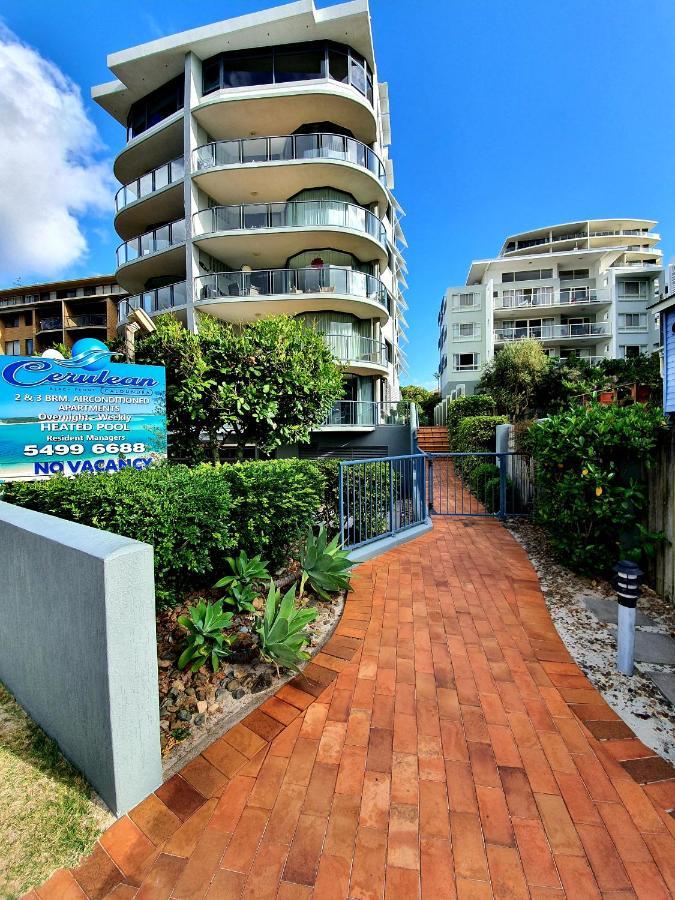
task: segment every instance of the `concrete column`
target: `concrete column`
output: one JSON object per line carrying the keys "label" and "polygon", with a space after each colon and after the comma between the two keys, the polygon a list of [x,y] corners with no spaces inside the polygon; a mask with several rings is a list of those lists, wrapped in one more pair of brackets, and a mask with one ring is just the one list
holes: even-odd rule
{"label": "concrete column", "polygon": [[193,332],[197,330],[197,323],[194,304],[195,298],[195,279],[199,273],[198,260],[198,248],[192,243],[193,225],[193,216],[198,210],[198,191],[191,178],[193,152],[200,143],[198,126],[192,115],[192,108],[198,104],[201,93],[201,83],[202,69],[201,60],[192,52],[185,55],[184,133],[184,168],[185,172],[184,191],[185,222],[186,228],[186,287],[187,309],[187,326]]}
{"label": "concrete column", "polygon": [[63,753],[84,775],[115,815],[122,815],[162,784],[160,740],[153,562],[152,546],[0,501],[0,570],[3,574],[0,607],[0,678],[36,723],[57,742]]}

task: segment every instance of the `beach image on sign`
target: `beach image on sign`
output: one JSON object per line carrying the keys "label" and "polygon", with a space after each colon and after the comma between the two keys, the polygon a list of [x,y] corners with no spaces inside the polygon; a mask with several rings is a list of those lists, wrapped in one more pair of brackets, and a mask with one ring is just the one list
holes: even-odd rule
{"label": "beach image on sign", "polygon": [[0,480],[35,479],[61,474],[70,476],[86,472],[111,473],[126,467],[142,468],[167,455],[165,369],[161,367],[111,362],[111,352],[100,341],[85,338],[73,345],[73,359],[5,356],[0,359]]}

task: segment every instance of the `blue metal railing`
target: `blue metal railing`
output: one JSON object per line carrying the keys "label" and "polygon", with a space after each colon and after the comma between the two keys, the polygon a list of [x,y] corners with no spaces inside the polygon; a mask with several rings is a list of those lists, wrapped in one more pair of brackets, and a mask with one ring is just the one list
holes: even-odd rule
{"label": "blue metal railing", "polygon": [[426,487],[426,466],[424,453],[403,456],[385,457],[365,460],[341,461],[339,467],[339,511],[341,544],[348,549],[354,549],[425,523],[427,516]]}
{"label": "blue metal railing", "polygon": [[532,516],[535,500],[534,465],[531,456],[522,452],[496,452],[478,451],[470,452],[430,453],[425,455],[427,463],[428,506],[430,514],[453,516],[496,516],[503,520],[512,516]]}

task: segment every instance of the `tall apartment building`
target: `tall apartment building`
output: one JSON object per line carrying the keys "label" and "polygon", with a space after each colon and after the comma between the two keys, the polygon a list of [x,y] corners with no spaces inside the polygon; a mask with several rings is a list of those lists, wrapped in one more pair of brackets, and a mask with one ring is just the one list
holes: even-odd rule
{"label": "tall apartment building", "polygon": [[169,310],[192,331],[198,328],[200,313],[239,323],[274,314],[300,315],[325,334],[346,375],[346,402],[339,403],[328,421],[329,427],[371,427],[381,422],[399,396],[398,373],[404,356],[399,341],[405,322],[403,315],[400,210],[394,198],[387,84],[378,81],[367,1],[357,0],[316,10],[311,0],[302,1],[187,31],[109,55],[108,64],[117,80],[92,89],[92,97],[126,129],[127,142],[114,161],[114,171],[122,186],[116,197],[115,227],[123,242],[117,250],[117,278],[131,296],[118,306],[122,324],[130,308],[141,307],[152,316]]}
{"label": "tall apartment building", "polygon": [[110,274],[65,281],[19,286],[0,290],[0,353],[11,355],[29,355],[38,354],[57,344],[64,344],[68,349],[80,338],[91,337],[103,340],[114,338],[117,331],[117,302],[127,295]]}
{"label": "tall apartment building", "polygon": [[637,219],[595,219],[551,226],[507,237],[497,258],[472,262],[465,285],[447,289],[438,315],[441,395],[446,398],[456,392],[473,393],[484,364],[509,342],[531,336],[541,341],[548,356],[564,359],[573,355],[593,361],[603,358],[621,358],[659,349],[658,324],[647,308],[658,296],[663,280],[662,251],[656,248],[661,236],[653,231],[656,221]]}

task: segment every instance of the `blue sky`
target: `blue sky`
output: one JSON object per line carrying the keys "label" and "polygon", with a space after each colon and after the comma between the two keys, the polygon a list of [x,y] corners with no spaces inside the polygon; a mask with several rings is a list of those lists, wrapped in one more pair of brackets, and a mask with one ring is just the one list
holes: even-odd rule
{"label": "blue sky", "polygon": [[[403,223],[408,242],[410,371],[403,381],[430,384],[437,362],[436,312],[445,286],[463,282],[471,259],[495,255],[507,233],[585,217],[632,216],[658,219],[666,261],[675,253],[675,3],[671,0],[561,0],[557,2],[485,0],[426,0],[371,0],[379,76],[389,82],[397,198],[407,213]],[[198,2],[125,0],[113,2],[33,0],[13,1],[0,7],[0,17],[21,40],[33,46],[81,87],[88,111],[105,145],[98,156],[111,158],[123,144],[123,130],[88,99],[91,85],[111,79],[105,64],[106,54],[166,34],[270,6],[263,0],[202,0]],[[111,214],[85,214],[82,224],[89,248],[86,257],[57,276],[112,271],[115,243]],[[31,272],[20,271],[25,284]]]}

